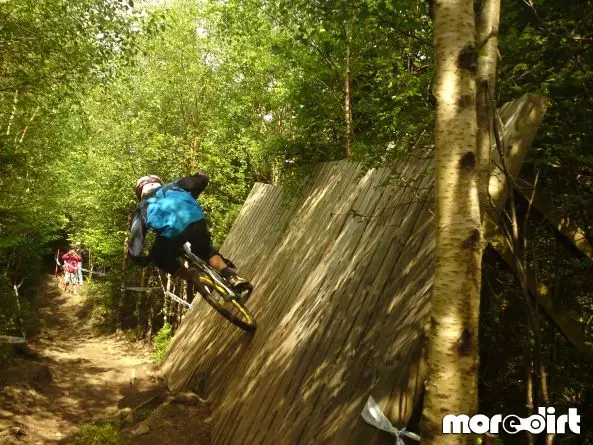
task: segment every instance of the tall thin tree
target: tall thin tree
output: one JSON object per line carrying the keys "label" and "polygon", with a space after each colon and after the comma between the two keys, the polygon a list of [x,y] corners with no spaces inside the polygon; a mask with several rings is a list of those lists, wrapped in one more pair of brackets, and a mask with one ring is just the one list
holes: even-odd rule
{"label": "tall thin tree", "polygon": [[428,358],[430,366],[423,425],[423,445],[470,444],[475,439],[468,435],[441,435],[443,416],[450,413],[471,415],[477,411],[478,335],[481,268],[481,247],[482,239],[477,178],[477,164],[476,67],[477,61],[476,28],[472,0],[443,0],[435,2],[434,40],[436,69],[436,85],[435,94],[437,101],[436,120],[437,182],[436,193],[437,207],[436,270],[432,305],[431,334]]}
{"label": "tall thin tree", "polygon": [[490,165],[491,151],[494,144],[493,128],[494,113],[496,108],[495,100],[497,65],[498,32],[500,16],[500,0],[485,0],[481,6],[478,36],[477,89],[478,143],[477,149],[480,201],[483,210],[489,208],[489,198],[488,191],[491,170]]}

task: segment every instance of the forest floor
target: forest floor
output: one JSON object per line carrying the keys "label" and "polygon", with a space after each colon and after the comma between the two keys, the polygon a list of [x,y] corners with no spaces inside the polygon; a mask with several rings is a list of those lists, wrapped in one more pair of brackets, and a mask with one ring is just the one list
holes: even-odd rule
{"label": "forest floor", "polygon": [[[174,443],[178,444],[209,445],[209,406],[192,394],[171,395],[167,391],[152,360],[149,348],[142,343],[133,343],[119,336],[98,334],[90,327],[88,300],[81,296],[62,292],[52,278],[43,284],[38,297],[38,309],[41,332],[34,338],[28,339],[25,353],[18,354],[0,372],[0,445],[27,444],[73,444],[96,443],[149,444]],[[90,423],[98,425],[110,425],[117,437],[115,441],[82,438],[81,430],[90,430]]]}

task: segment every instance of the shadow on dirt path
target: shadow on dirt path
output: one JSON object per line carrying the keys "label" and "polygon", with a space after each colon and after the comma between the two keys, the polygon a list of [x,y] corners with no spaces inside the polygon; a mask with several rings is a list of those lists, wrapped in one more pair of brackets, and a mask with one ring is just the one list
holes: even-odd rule
{"label": "shadow on dirt path", "polygon": [[[43,285],[39,295],[39,316],[42,326],[40,335],[27,342],[33,358],[14,358],[6,368],[0,370],[0,444],[11,443],[51,444],[61,442],[76,432],[81,424],[117,418],[118,414],[126,408],[132,408],[157,394],[165,392],[164,388],[156,377],[157,371],[151,360],[150,353],[144,345],[130,343],[115,336],[98,336],[92,332],[84,318],[85,309],[82,296],[62,293],[53,279],[48,279]],[[10,430],[12,438],[3,440],[2,433]]]}

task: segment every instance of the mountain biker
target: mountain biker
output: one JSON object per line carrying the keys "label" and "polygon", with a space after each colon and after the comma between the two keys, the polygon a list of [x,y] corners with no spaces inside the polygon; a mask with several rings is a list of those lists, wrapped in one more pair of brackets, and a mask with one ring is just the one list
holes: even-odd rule
{"label": "mountain biker", "polygon": [[72,249],[62,256],[62,260],[64,261],[63,267],[64,273],[64,289],[65,291],[69,283],[73,285],[79,284],[77,274],[77,269],[78,265],[81,261],[81,257]]}
{"label": "mountain biker", "polygon": [[[136,195],[139,200],[131,224],[128,254],[139,266],[146,266],[150,261],[166,272],[184,279],[190,283],[195,280],[197,272],[188,269],[177,261],[183,243],[190,242],[192,252],[207,262],[223,276],[241,297],[246,297],[252,290],[251,284],[239,276],[225,261],[212,244],[203,209],[196,199],[208,184],[209,179],[206,174],[198,173],[193,175],[184,177],[174,182],[165,184],[163,180],[155,175],[143,176],[136,181]],[[148,256],[143,256],[144,239],[147,229],[152,229],[157,235]]]}

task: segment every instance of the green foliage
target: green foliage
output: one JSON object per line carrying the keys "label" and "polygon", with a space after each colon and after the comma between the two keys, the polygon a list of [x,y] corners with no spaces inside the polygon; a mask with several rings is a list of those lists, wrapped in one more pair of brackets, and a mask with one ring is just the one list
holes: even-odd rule
{"label": "green foliage", "polygon": [[[146,10],[118,0],[26,0],[0,2],[1,29],[0,74],[0,332],[18,336],[21,329],[12,286],[23,281],[21,307],[27,333],[34,328],[29,321],[35,286],[52,242],[61,238],[78,239],[108,275],[106,280],[86,283],[96,324],[113,327],[122,282],[139,282],[139,270],[131,268],[121,277],[129,216],[135,207],[133,188],[136,177],[153,172],[168,181],[199,171],[209,174],[211,183],[199,199],[206,211],[216,244],[222,243],[254,181],[286,184],[295,196],[302,192],[304,178],[318,162],[344,158],[345,121],[346,79],[350,79],[354,158],[374,167],[433,144],[432,25],[424,0],[365,0],[353,2],[229,0],[224,2],[150,2]],[[583,12],[590,2],[556,0],[547,2],[514,2],[504,7],[501,19],[498,104],[529,91],[545,94],[551,103],[530,160],[544,172],[541,181],[557,204],[574,217],[591,241],[593,232],[592,133],[591,127],[593,75],[592,23]],[[486,302],[481,331],[497,363],[485,360],[483,402],[502,411],[524,406],[523,362],[525,326],[519,297],[505,289]],[[587,334],[592,335],[592,293],[587,278],[592,263],[563,264],[564,273],[549,267],[559,260],[551,255],[550,235],[539,234],[534,247],[542,261],[538,274],[555,283],[558,302],[584,322]],[[584,408],[591,405],[591,391],[587,384],[588,365],[583,365],[550,326],[546,325],[551,392],[554,401],[578,400]],[[90,426],[82,432],[101,444],[116,439],[116,428]],[[171,339],[171,326],[166,324],[155,338],[155,360],[161,360]],[[124,309],[131,312],[145,307],[129,298]],[[509,396],[500,397],[500,387],[509,387]]]}
{"label": "green foliage", "polygon": [[[358,159],[369,159],[376,163],[385,162],[396,156],[398,151],[388,148],[394,144],[407,150],[433,124],[430,109],[430,82],[432,75],[431,23],[427,15],[425,3],[412,0],[398,3],[397,7],[391,2],[316,2],[304,1],[251,3],[241,2],[233,8],[239,23],[256,22],[264,17],[273,22],[273,31],[268,39],[268,47],[276,64],[282,68],[274,72],[275,87],[281,92],[281,109],[271,108],[270,115],[281,120],[278,125],[284,130],[272,141],[283,158],[285,176],[297,166],[314,164],[324,160],[341,159],[344,155],[345,129],[344,112],[346,72],[348,68],[351,86],[351,105],[354,128],[354,152]],[[346,50],[350,51],[349,64],[346,64]],[[241,30],[243,35],[250,30]]]}
{"label": "green foliage", "polygon": [[168,349],[173,336],[172,327],[169,323],[165,323],[154,338],[153,341],[153,348],[154,346],[153,357],[156,363],[160,363],[163,359]]}
{"label": "green foliage", "polygon": [[[0,271],[5,281],[1,290],[0,315],[4,329],[12,329],[17,322],[17,313],[11,305],[14,298],[7,289],[23,281],[22,295],[31,297],[31,283],[36,284],[43,257],[50,253],[48,243],[61,237],[69,217],[67,202],[68,189],[59,160],[69,157],[70,169],[75,165],[69,151],[78,138],[81,125],[79,101],[91,84],[106,82],[114,73],[115,63],[126,63],[143,26],[133,27],[148,21],[127,4],[114,0],[84,0],[74,3],[63,0],[24,0],[16,2],[0,2],[0,15],[3,24],[0,30],[0,39],[3,43],[0,52],[0,225]],[[28,300],[23,299],[23,321],[27,324]]]}
{"label": "green foliage", "polygon": [[[544,126],[539,133],[531,155],[532,161],[542,172],[543,185],[558,206],[578,220],[579,226],[589,234],[593,233],[593,193],[593,184],[590,174],[593,158],[591,147],[593,140],[593,130],[589,122],[593,109],[593,46],[591,40],[593,26],[589,13],[591,2],[569,0],[531,3],[514,3],[503,9],[500,38],[501,53],[504,59],[500,72],[501,83],[499,90],[502,101],[528,91],[545,95],[550,103],[544,119]],[[554,178],[553,185],[549,178]]]}
{"label": "green foliage", "polygon": [[[502,61],[499,65],[498,103],[509,100],[529,91],[547,96],[549,105],[524,171],[530,175],[538,174],[538,184],[557,208],[559,213],[578,225],[590,243],[593,239],[593,196],[592,153],[593,129],[589,123],[593,110],[591,95],[593,84],[593,47],[591,43],[593,24],[590,19],[591,1],[511,2],[502,9],[499,43]],[[482,377],[484,387],[480,391],[483,405],[497,409],[515,407],[519,413],[525,404],[525,374],[534,338],[529,335],[522,295],[515,293],[516,285],[499,271],[498,278],[509,287],[483,307],[485,348],[497,359],[491,362],[484,360],[486,370]],[[525,231],[529,239],[529,266],[548,287],[555,306],[567,311],[582,324],[586,339],[593,337],[593,291],[590,278],[590,260],[576,260],[574,251],[565,249],[544,224],[536,219]],[[535,334],[543,342],[540,353],[547,369],[550,405],[562,408],[577,406],[583,418],[582,424],[591,425],[589,419],[593,418],[593,392],[591,384],[592,363],[587,355],[574,350],[545,317],[540,317],[541,330]],[[593,432],[589,429],[577,438],[565,438],[565,443],[583,443],[593,438]],[[536,374],[534,396],[538,404],[542,399]],[[496,362],[506,364],[502,368]]]}
{"label": "green foliage", "polygon": [[12,356],[13,354],[13,346],[9,344],[1,343],[0,344],[0,368],[2,368],[5,363],[7,363]]}
{"label": "green foliage", "polygon": [[90,318],[90,323],[94,330],[101,332],[109,332],[115,330],[115,313],[117,305],[118,288],[114,287],[115,280],[87,280],[84,286],[83,295],[85,299],[84,305]]}
{"label": "green foliage", "polygon": [[[133,183],[138,176],[152,172],[169,181],[200,170],[209,174],[211,183],[199,200],[205,208],[216,244],[222,242],[254,181],[298,183],[316,162],[342,157],[344,138],[343,107],[343,52],[348,41],[353,51],[352,75],[356,157],[380,163],[392,158],[411,140],[416,141],[431,122],[430,113],[425,112],[430,73],[430,26],[423,3],[411,0],[397,10],[387,3],[368,2],[354,7],[344,2],[330,7],[325,4],[236,2],[209,4],[181,1],[171,3],[165,11],[156,6],[149,15],[160,19],[159,33],[146,33],[138,42],[140,50],[134,63],[119,67],[117,78],[90,88],[75,117],[67,123],[77,135],[70,145],[70,154],[57,163],[66,193],[68,231],[94,252],[98,261],[117,269],[128,226],[127,218],[134,206]],[[345,41],[344,17],[351,31]],[[394,115],[394,100],[399,104]]]}
{"label": "green foliage", "polygon": [[76,445],[124,445],[124,441],[120,434],[120,426],[115,423],[106,423],[102,424],[88,424],[81,426],[79,433],[75,434],[74,443]]}

